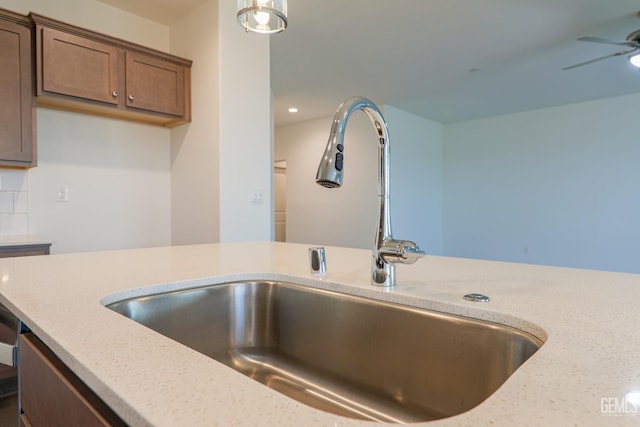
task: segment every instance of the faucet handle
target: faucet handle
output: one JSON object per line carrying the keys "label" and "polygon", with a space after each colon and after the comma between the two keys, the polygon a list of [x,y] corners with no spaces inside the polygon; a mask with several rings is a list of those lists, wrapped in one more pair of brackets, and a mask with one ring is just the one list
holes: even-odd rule
{"label": "faucet handle", "polygon": [[380,252],[380,256],[385,262],[392,263],[396,263],[413,264],[420,258],[427,254],[419,248],[417,244],[411,241],[389,239],[384,242]]}
{"label": "faucet handle", "polygon": [[411,241],[403,241],[402,248],[402,253],[401,262],[408,264],[412,264],[422,257],[426,255],[426,253],[420,249],[418,245]]}

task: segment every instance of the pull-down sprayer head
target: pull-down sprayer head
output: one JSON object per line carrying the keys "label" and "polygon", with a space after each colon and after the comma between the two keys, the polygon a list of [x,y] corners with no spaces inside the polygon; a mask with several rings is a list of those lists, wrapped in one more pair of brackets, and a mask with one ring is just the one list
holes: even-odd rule
{"label": "pull-down sprayer head", "polygon": [[344,137],[344,133],[337,133],[332,130],[326,149],[319,165],[316,177],[316,183],[327,188],[337,188],[341,186],[343,182],[343,177],[344,157],[343,153],[344,149],[343,141]]}
{"label": "pull-down sprayer head", "polygon": [[324,153],[319,165],[316,177],[316,183],[328,188],[336,188],[341,186],[343,182],[344,152],[344,134],[346,125],[352,113],[359,109],[365,112],[374,124],[382,145],[386,144],[387,135],[386,125],[383,127],[384,120],[380,111],[376,105],[368,99],[361,97],[351,97],[341,104],[335,114],[332,125],[329,139]]}

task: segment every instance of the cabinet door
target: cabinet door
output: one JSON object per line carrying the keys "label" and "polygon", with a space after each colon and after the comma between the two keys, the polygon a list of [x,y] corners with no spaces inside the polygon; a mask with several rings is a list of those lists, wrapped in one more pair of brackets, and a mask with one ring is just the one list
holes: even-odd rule
{"label": "cabinet door", "polygon": [[185,68],[181,66],[159,58],[155,58],[137,53],[126,51],[126,103],[127,107],[177,116],[183,116],[185,112]]}
{"label": "cabinet door", "polygon": [[4,20],[0,17],[0,148],[0,163],[12,165],[31,165],[33,157],[34,133],[33,129],[34,117],[32,71],[31,30],[24,26]]}
{"label": "cabinet door", "polygon": [[38,78],[42,86],[38,88],[39,96],[44,92],[56,93],[110,104],[118,105],[118,78],[119,48],[45,27],[40,29],[42,40],[41,55],[42,67],[38,67],[41,74]]}
{"label": "cabinet door", "polygon": [[21,409],[25,418],[34,426],[44,425],[55,426],[81,426],[85,427],[124,426],[124,422],[96,395],[32,333],[20,335],[19,359],[20,393]]}

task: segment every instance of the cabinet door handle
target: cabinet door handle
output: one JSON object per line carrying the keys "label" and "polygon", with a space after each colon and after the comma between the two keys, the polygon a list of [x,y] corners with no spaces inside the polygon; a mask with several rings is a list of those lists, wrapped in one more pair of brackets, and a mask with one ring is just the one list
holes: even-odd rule
{"label": "cabinet door handle", "polygon": [[8,366],[15,366],[16,354],[16,346],[6,343],[0,342],[0,364]]}
{"label": "cabinet door handle", "polygon": [[131,93],[128,97],[129,101],[133,102],[134,101],[134,97]]}
{"label": "cabinet door handle", "polygon": [[119,97],[118,96],[118,92],[117,91],[113,91],[112,93],[112,97],[115,98]]}

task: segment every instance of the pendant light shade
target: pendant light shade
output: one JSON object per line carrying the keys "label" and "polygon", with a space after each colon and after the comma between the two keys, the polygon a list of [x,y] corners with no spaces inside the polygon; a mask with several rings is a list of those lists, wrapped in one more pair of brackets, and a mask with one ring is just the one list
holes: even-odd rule
{"label": "pendant light shade", "polygon": [[248,31],[266,34],[271,34],[280,32],[285,30],[287,26],[287,7],[286,0],[237,0],[238,7],[237,18],[239,24]]}

